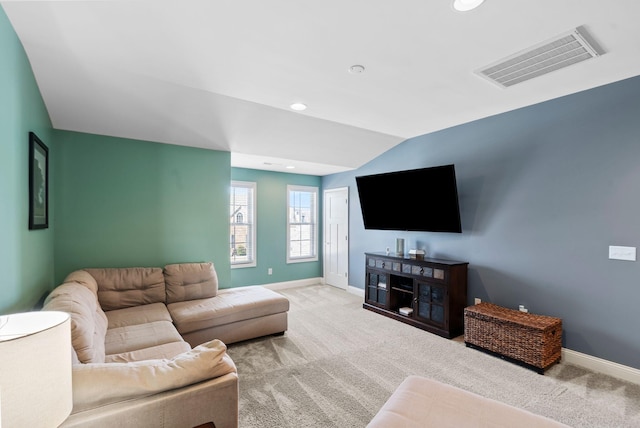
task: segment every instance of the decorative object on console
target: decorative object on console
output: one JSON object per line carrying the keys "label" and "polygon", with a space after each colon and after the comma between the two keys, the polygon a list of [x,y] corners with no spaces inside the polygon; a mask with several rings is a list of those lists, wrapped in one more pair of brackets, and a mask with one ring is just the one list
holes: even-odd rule
{"label": "decorative object on console", "polygon": [[59,311],[38,311],[0,316],[0,394],[0,424],[9,427],[57,427],[68,417],[72,409],[71,331],[70,317],[67,313]]}
{"label": "decorative object on console", "polygon": [[420,259],[418,260],[424,259],[425,255],[425,251],[420,249],[411,249],[409,252],[409,254],[410,258],[415,259]]}
{"label": "decorative object on console", "polygon": [[404,239],[402,238],[397,238],[396,241],[396,255],[399,256],[403,256],[404,254]]}

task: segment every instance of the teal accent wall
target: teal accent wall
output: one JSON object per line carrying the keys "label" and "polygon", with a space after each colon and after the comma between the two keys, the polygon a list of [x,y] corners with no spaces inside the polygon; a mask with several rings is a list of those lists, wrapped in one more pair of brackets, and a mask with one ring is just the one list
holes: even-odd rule
{"label": "teal accent wall", "polygon": [[[287,244],[286,240],[287,208],[287,201],[286,197],[287,185],[318,186],[319,217],[322,217],[322,177],[308,175],[284,173],[238,168],[232,168],[231,180],[257,182],[257,244],[256,267],[232,268],[231,273],[233,287],[240,286],[266,284],[299,280],[309,278],[322,277],[322,246],[319,244],[319,261],[287,264],[286,259]],[[319,221],[319,230],[318,241],[322,240],[322,225]],[[268,268],[273,268],[273,274],[268,276]]]}
{"label": "teal accent wall", "polygon": [[55,194],[57,210],[55,241],[55,277],[58,284],[73,270],[89,267],[106,267],[163,266],[170,263],[212,261],[215,265],[221,288],[230,287],[229,235],[228,212],[229,208],[230,153],[174,145],[55,130],[57,148],[55,157],[56,177]]}
{"label": "teal accent wall", "polygon": [[[46,145],[52,153],[56,148],[51,136],[51,123],[25,52],[4,11],[0,8],[0,127],[0,273],[0,313],[12,313],[31,309],[45,292],[53,287],[54,264],[53,249],[53,233],[54,203],[50,197],[49,217],[50,229],[28,231],[28,133],[33,130]],[[51,170],[49,176],[51,185],[54,177]]]}

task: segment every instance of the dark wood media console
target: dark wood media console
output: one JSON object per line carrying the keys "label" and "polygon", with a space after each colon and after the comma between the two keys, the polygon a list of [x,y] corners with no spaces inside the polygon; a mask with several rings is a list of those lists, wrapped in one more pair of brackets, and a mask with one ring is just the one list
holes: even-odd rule
{"label": "dark wood media console", "polygon": [[[364,308],[411,325],[447,338],[452,338],[462,335],[464,331],[464,309],[467,305],[467,262],[428,258],[416,259],[383,253],[366,253],[366,275]],[[404,315],[401,311],[412,312]]]}

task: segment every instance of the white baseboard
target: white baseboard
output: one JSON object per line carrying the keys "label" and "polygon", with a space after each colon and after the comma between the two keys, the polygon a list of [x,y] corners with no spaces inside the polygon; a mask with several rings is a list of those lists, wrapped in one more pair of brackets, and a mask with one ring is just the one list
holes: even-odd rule
{"label": "white baseboard", "polygon": [[356,287],[350,286],[347,287],[347,292],[354,294],[363,298],[364,298],[365,292],[364,294],[364,289]]}
{"label": "white baseboard", "polygon": [[627,366],[595,357],[575,351],[569,349],[563,348],[561,357],[563,362],[579,366],[636,384],[640,384],[640,370]]}
{"label": "white baseboard", "polygon": [[[309,286],[321,284],[331,286],[326,283],[322,277],[315,278],[310,278],[285,282],[264,284],[259,284],[267,288],[274,290],[280,290],[284,289],[301,287],[305,286]],[[353,294],[360,296],[364,298],[364,291],[363,289],[351,286],[347,286],[347,291]]]}
{"label": "white baseboard", "polygon": [[304,279],[277,283],[263,284],[264,287],[270,289],[275,290],[279,290],[291,288],[321,284],[324,278],[319,277],[317,278],[308,278]]}

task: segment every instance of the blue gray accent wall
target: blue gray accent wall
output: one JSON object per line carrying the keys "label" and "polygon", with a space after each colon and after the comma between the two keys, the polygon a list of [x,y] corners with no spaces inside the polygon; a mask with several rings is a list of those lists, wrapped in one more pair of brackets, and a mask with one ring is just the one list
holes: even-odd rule
{"label": "blue gray accent wall", "polygon": [[[563,318],[563,346],[572,350],[640,369],[640,331],[637,326],[637,304],[640,300],[640,262],[608,260],[608,245],[638,246],[640,242],[640,76],[407,140],[355,171],[323,177],[323,187],[327,189],[348,186],[350,190],[350,285],[364,289],[364,252],[394,248],[396,237],[404,238],[408,248],[425,248],[428,256],[469,261],[468,303],[472,304],[474,297],[512,308],[523,303],[531,312]],[[397,232],[364,230],[355,181],[357,175],[440,165],[455,163],[462,218],[463,234]],[[436,201],[430,200],[428,188],[419,183],[406,183],[415,189],[415,201],[400,208],[410,215],[418,215]]]}

